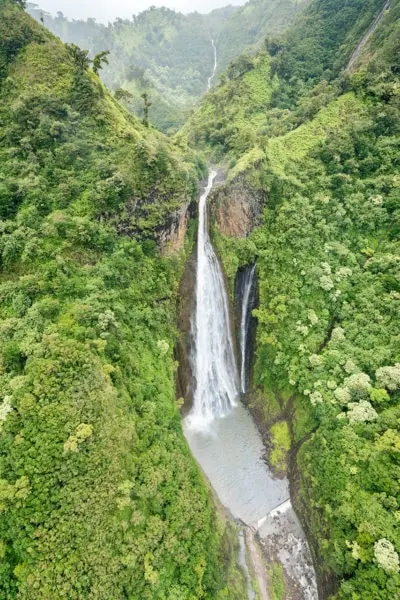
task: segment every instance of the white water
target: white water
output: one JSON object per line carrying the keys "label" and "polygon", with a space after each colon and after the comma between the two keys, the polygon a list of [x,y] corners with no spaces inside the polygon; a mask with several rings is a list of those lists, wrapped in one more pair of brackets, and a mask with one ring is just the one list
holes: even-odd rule
{"label": "white water", "polygon": [[217,68],[217,51],[215,43],[213,39],[211,40],[214,54],[214,62],[212,74],[208,79],[208,85],[207,89],[210,90],[212,82],[213,78],[214,79]]}
{"label": "white water", "polygon": [[[193,345],[191,358],[194,377],[194,393],[192,410],[184,421],[184,431],[192,452],[203,469],[223,505],[229,509],[233,517],[240,520],[257,532],[268,556],[279,556],[285,572],[292,581],[304,600],[318,600],[315,576],[309,548],[300,524],[288,498],[289,494],[288,479],[275,479],[263,459],[265,450],[261,436],[247,409],[239,401],[239,381],[232,340],[228,300],[221,269],[211,244],[208,231],[207,200],[217,172],[211,171],[207,186],[199,200],[199,223],[197,253],[196,304],[192,322]],[[253,598],[250,585],[247,598]]]}
{"label": "white water", "polygon": [[208,183],[199,201],[199,220],[197,250],[196,305],[192,326],[194,343],[192,361],[195,375],[193,408],[188,417],[189,426],[194,429],[205,431],[214,419],[226,416],[237,403],[238,395],[238,377],[232,339],[228,300],[221,269],[209,238],[207,208],[207,199],[217,172],[212,170],[209,176]]}
{"label": "white water", "polygon": [[256,265],[254,264],[251,270],[247,274],[246,280],[244,286],[244,291],[242,303],[240,337],[241,365],[241,389],[242,393],[246,393],[247,389],[246,374],[246,357],[247,335],[251,316],[251,312],[249,309],[249,305],[250,295],[252,290]]}

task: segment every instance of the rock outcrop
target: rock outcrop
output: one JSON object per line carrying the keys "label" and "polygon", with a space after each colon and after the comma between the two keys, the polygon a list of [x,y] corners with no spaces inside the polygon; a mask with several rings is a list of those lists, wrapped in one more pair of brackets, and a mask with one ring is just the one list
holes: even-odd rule
{"label": "rock outcrop", "polygon": [[218,186],[210,197],[210,203],[212,218],[221,234],[233,237],[247,237],[254,227],[259,224],[263,205],[266,198],[265,192],[261,190],[256,190],[243,178],[239,178],[230,183]]}
{"label": "rock outcrop", "polygon": [[156,236],[157,242],[163,254],[170,255],[182,249],[184,246],[189,219],[192,215],[192,207],[191,203],[187,203],[172,213],[163,227],[156,232]]}
{"label": "rock outcrop", "polygon": [[180,284],[178,296],[177,317],[177,323],[179,334],[177,343],[175,347],[175,357],[179,365],[178,367],[176,381],[176,392],[177,398],[183,399],[184,403],[182,409],[182,414],[187,414],[192,406],[193,398],[193,387],[194,377],[191,359],[191,349],[193,342],[191,322],[191,317],[194,311],[195,299],[196,271],[196,249],[195,247],[186,264],[185,269]]}

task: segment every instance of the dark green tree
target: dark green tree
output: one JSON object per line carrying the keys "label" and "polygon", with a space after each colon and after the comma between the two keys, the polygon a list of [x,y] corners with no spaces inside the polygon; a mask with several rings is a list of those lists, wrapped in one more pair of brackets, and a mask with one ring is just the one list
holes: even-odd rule
{"label": "dark green tree", "polygon": [[148,117],[149,113],[149,109],[152,103],[149,100],[149,96],[147,92],[144,92],[141,96],[143,99],[144,103],[143,114],[144,114],[142,122],[147,127],[149,127],[149,122]]}
{"label": "dark green tree", "polygon": [[88,67],[90,63],[90,60],[88,56],[88,50],[84,50],[80,48],[76,45],[72,43],[66,45],[70,57],[75,67],[80,71],[85,71]]}
{"label": "dark green tree", "polygon": [[128,101],[133,98],[133,95],[127,90],[122,89],[124,88],[117,88],[114,93],[114,97],[119,101]]}
{"label": "dark green tree", "polygon": [[96,54],[93,60],[93,71],[97,76],[100,69],[101,70],[103,66],[103,64],[109,64],[108,62],[108,58],[107,58],[110,53],[110,51],[106,50],[100,52]]}

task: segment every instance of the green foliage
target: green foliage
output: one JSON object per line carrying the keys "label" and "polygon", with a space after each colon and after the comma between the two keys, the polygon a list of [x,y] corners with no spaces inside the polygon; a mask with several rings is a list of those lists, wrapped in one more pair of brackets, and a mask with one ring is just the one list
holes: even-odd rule
{"label": "green foliage", "polygon": [[196,188],[197,170],[170,141],[125,112],[88,69],[87,52],[64,46],[11,2],[0,4],[0,30],[15,34],[18,44],[12,45],[9,36],[3,56],[5,75],[0,88],[1,149],[0,154],[0,506],[0,597],[7,599],[113,599],[125,597],[143,600],[241,599],[240,591],[230,592],[225,581],[233,574],[232,548],[206,486],[183,437],[180,416],[175,402],[174,361],[176,295],[183,257],[162,258],[157,247],[158,236],[173,211],[190,201]]}
{"label": "green foliage", "polygon": [[144,92],[142,95],[144,107],[143,108],[143,124],[147,127],[149,127],[149,111],[150,107],[152,104],[149,99],[149,96],[147,92]]}
{"label": "green foliage", "polygon": [[327,0],[314,0],[298,16],[293,26],[289,32],[283,48],[279,51],[274,59],[273,70],[279,74],[283,84],[276,90],[274,97],[274,103],[282,108],[290,108],[294,106],[299,95],[304,95],[304,88],[312,88],[316,82],[323,80],[330,80],[338,75],[340,71],[346,64],[358,42],[383,6],[382,0],[338,0],[334,3]]}
{"label": "green foliage", "polygon": [[117,100],[122,101],[128,101],[133,97],[131,93],[129,91],[125,90],[122,88],[117,88],[114,93],[114,96]]}
{"label": "green foliage", "polygon": [[271,588],[272,600],[283,600],[285,596],[285,588],[283,576],[283,569],[281,564],[277,563],[272,563],[269,570],[269,574],[271,582]]}
{"label": "green foliage", "polygon": [[286,421],[279,421],[270,427],[271,438],[271,448],[269,458],[272,466],[278,471],[285,471],[286,466],[287,454],[290,449],[291,443],[289,429],[288,425]]}
{"label": "green foliage", "polygon": [[[337,2],[315,0],[283,41],[275,46],[273,58],[264,58],[264,50],[252,59],[253,68],[245,68],[247,57],[238,63],[244,67],[209,94],[184,130],[190,141],[214,155],[230,161],[229,183],[244,180],[266,194],[262,223],[246,239],[228,240],[217,236],[219,251],[231,280],[237,268],[256,255],[260,304],[255,313],[258,321],[254,404],[258,413],[270,420],[275,414],[270,391],[293,390],[293,412],[290,430],[300,449],[296,458],[302,478],[296,503],[303,516],[323,575],[332,574],[337,581],[337,600],[383,600],[400,596],[399,556],[400,552],[399,521],[400,376],[398,323],[399,319],[399,184],[400,118],[398,54],[400,3],[395,1],[364,50],[357,72],[339,74],[349,56],[382,7],[382,2],[346,2],[339,12]],[[266,98],[264,106],[254,101],[244,83],[250,74],[261,82],[261,64],[270,63],[261,89]],[[276,462],[280,460],[280,439],[286,440],[280,423],[271,427]],[[266,391],[264,411],[258,407]],[[217,105],[226,107],[226,121]],[[247,136],[247,121],[253,124]]]}
{"label": "green foliage", "polygon": [[[217,45],[219,73],[223,72],[231,61],[248,47],[261,41],[264,35],[280,32],[289,26],[302,3],[294,0],[251,0],[246,7],[228,7],[216,10],[207,15],[196,13],[184,15],[165,8],[152,7],[129,20],[118,19],[107,26],[96,23],[94,19],[69,21],[60,12],[55,18],[44,12],[44,24],[63,40],[90,49],[90,56],[95,57],[105,46],[110,49],[109,66],[102,69],[102,78],[112,90],[122,87],[133,95],[128,108],[142,119],[144,115],[141,97],[144,92],[151,94],[154,104],[151,115],[151,122],[163,131],[172,133],[183,125],[193,106],[207,89],[207,81],[212,71],[214,57],[211,42],[212,37]],[[28,10],[39,22],[43,12],[33,5],[29,5]]]}
{"label": "green foliage", "polygon": [[67,51],[72,62],[77,71],[85,71],[88,67],[90,63],[90,60],[88,56],[88,50],[83,50],[74,44],[66,44]]}
{"label": "green foliage", "polygon": [[270,57],[264,52],[260,52],[257,56],[251,57],[247,55],[232,64],[228,72],[230,78],[210,92],[197,110],[188,121],[178,135],[178,140],[183,137],[195,146],[211,152],[214,158],[220,159],[227,153],[235,158],[245,151],[252,149],[257,142],[257,133],[265,121],[266,112],[270,101],[272,85],[270,79]]}
{"label": "green foliage", "polygon": [[92,62],[93,64],[93,70],[95,74],[98,74],[101,69],[103,68],[103,64],[109,65],[109,61],[108,57],[110,53],[110,51],[106,50],[107,51],[102,51],[95,55]]}
{"label": "green foliage", "polygon": [[6,76],[9,64],[23,47],[33,40],[40,42],[44,40],[46,36],[39,26],[30,26],[30,21],[29,17],[22,14],[18,6],[19,3],[12,0],[0,0],[0,8],[4,17],[0,23],[0,84],[2,78]]}
{"label": "green foliage", "polygon": [[[90,54],[74,46],[67,48],[31,20],[12,0],[2,0],[0,7],[0,121],[1,125],[0,174],[0,382],[0,511],[0,594],[6,598],[128,598],[167,600],[241,598],[244,590],[232,555],[232,535],[217,518],[208,491],[184,441],[174,395],[175,296],[182,265],[179,258],[161,258],[156,244],[172,213],[193,198],[202,164],[182,157],[185,138],[217,157],[231,160],[230,182],[239,176],[267,196],[262,223],[247,239],[217,241],[231,278],[239,265],[258,259],[259,292],[257,352],[254,374],[258,403],[265,392],[290,390],[295,414],[289,430],[300,449],[297,456],[301,477],[297,501],[307,522],[318,563],[338,580],[337,600],[386,600],[400,595],[399,482],[400,417],[399,322],[399,154],[400,150],[399,55],[399,0],[395,1],[363,52],[358,72],[339,73],[379,10],[382,2],[313,0],[284,40],[267,40],[262,51],[234,61],[221,86],[210,92],[179,137],[180,148],[125,112],[88,68],[89,57],[121,40],[137,63],[114,84],[133,93],[130,105],[149,91],[166,124],[171,104],[192,100],[203,89],[212,59],[209,30],[193,36],[205,19],[199,15],[189,20],[170,11],[149,9],[133,23],[121,20],[109,27],[76,23],[75,35],[102,32],[101,47],[90,46]],[[280,421],[272,427],[274,462],[280,465],[289,446],[288,426]],[[277,416],[273,400],[264,410],[268,417]],[[251,2],[240,10],[248,13],[264,3]],[[188,74],[186,59],[202,67]],[[215,33],[221,32],[218,13],[213,15]],[[280,579],[276,576],[275,594],[282,597]],[[173,58],[172,74],[164,59],[167,54]],[[167,96],[164,105],[152,88]],[[59,26],[70,27],[59,15]]]}
{"label": "green foliage", "polygon": [[277,36],[289,29],[298,13],[302,11],[306,4],[305,0],[253,0],[236,9],[219,33],[217,39],[217,45],[219,52],[219,59],[218,72],[222,74],[228,67],[230,62],[234,60],[248,49],[256,49],[265,36]]}

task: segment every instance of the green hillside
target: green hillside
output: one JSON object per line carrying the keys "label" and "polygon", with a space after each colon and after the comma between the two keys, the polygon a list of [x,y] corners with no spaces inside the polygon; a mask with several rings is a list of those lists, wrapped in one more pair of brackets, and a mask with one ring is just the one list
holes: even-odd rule
{"label": "green hillside", "polygon": [[[226,186],[215,190],[210,214],[213,237],[232,289],[237,268],[256,261],[259,289],[257,341],[250,406],[268,437],[269,462],[290,474],[292,499],[308,536],[318,574],[321,600],[393,600],[400,597],[400,13],[400,0],[369,0],[312,0],[303,3],[253,0],[243,7],[186,16],[164,9],[150,9],[132,21],[119,20],[108,26],[45,15],[45,23],[70,44],[66,45],[25,12],[20,0],[0,0],[0,599],[9,600],[244,600],[248,583],[239,564],[236,526],[226,521],[184,440],[175,388],[178,285],[194,241],[190,224],[183,244],[174,243],[171,225],[194,206],[199,179],[206,174],[206,161],[220,164],[227,170]],[[261,215],[246,238],[223,236],[217,228],[221,196],[224,202],[259,202]],[[142,123],[142,92],[150,94],[150,121],[173,132],[203,92],[212,62],[211,34],[220,50],[220,69],[234,59],[173,139]],[[122,107],[94,71],[91,57],[108,48],[111,62],[100,72],[108,86],[131,91]],[[377,27],[349,68],[350,57],[379,15]],[[283,582],[271,569],[271,592],[284,600]]]}
{"label": "green hillside", "polygon": [[[246,239],[214,236],[231,281],[239,265],[257,259],[260,304],[255,313],[258,320],[257,347],[252,405],[257,413],[266,415],[274,423],[287,419],[296,456],[297,487],[296,504],[312,544],[323,596],[341,600],[387,600],[400,596],[399,556],[400,552],[399,502],[400,398],[399,280],[400,152],[400,2],[394,0],[350,72],[345,69],[351,54],[385,3],[360,0],[314,0],[295,22],[285,39],[266,42],[265,48],[255,57],[243,56],[229,69],[227,79],[207,96],[178,136],[229,167],[227,197],[232,183],[236,198],[243,182],[243,203],[249,189],[265,192],[262,222]],[[279,442],[271,431],[272,447]]]}
{"label": "green hillside", "polygon": [[65,42],[72,42],[83,48],[89,48],[91,56],[105,49],[110,50],[109,65],[102,68],[101,77],[111,90],[122,88],[133,95],[125,103],[130,110],[141,117],[143,113],[143,102],[141,95],[146,91],[151,95],[151,121],[164,132],[173,132],[184,123],[194,105],[207,89],[207,81],[212,71],[214,58],[211,40],[216,42],[220,74],[229,63],[248,47],[258,43],[268,33],[276,34],[288,28],[295,15],[304,2],[288,0],[251,0],[243,7],[228,7],[216,10],[207,15],[193,13],[186,15],[164,8],[152,7],[130,20],[119,19],[107,26],[96,23],[93,19],[70,21],[60,13],[54,17],[41,11],[36,5],[29,5],[28,11],[38,20],[43,16],[45,25]]}
{"label": "green hillside", "polygon": [[218,74],[223,73],[232,61],[247,50],[254,50],[264,40],[265,36],[277,37],[290,28],[298,12],[301,12],[309,0],[250,0],[241,7],[237,7],[228,20],[218,33],[217,38],[219,57]]}
{"label": "green hillside", "polygon": [[0,597],[6,599],[145,599],[242,598],[242,576],[236,569],[230,531],[216,514],[210,494],[184,440],[175,395],[174,377],[175,311],[177,287],[183,265],[184,251],[169,258],[161,256],[156,243],[171,214],[194,197],[199,171],[192,159],[187,159],[167,138],[145,127],[112,99],[96,75],[88,67],[85,53],[62,43],[26,14],[16,1],[0,0],[0,380]]}

